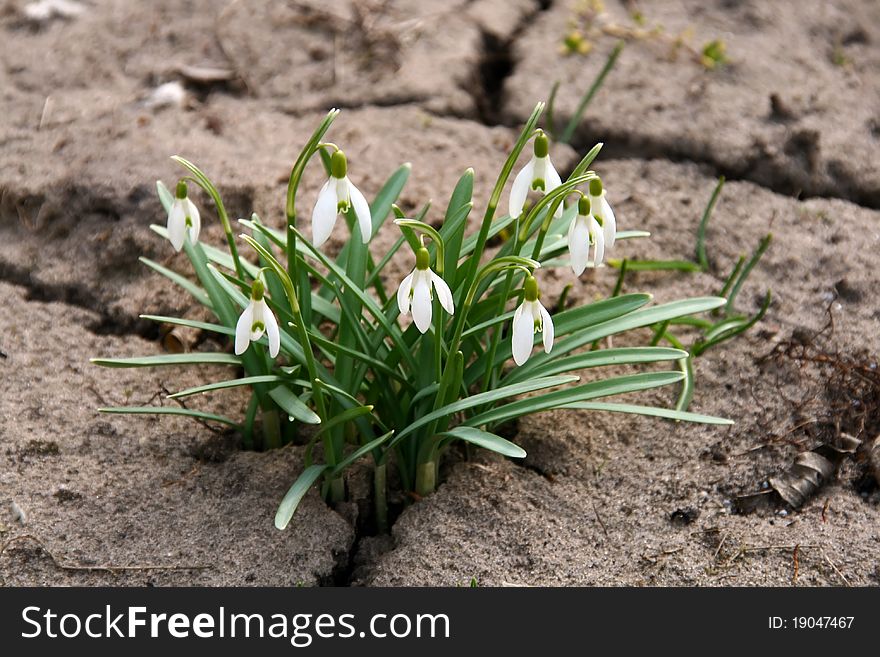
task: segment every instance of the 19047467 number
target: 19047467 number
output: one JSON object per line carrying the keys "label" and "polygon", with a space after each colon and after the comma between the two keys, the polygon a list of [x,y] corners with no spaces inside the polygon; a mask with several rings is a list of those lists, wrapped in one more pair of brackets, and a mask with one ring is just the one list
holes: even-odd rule
{"label": "19047467 number", "polygon": [[788,618],[784,618],[777,616],[771,616],[768,620],[768,627],[771,629],[851,629],[855,616],[797,616]]}

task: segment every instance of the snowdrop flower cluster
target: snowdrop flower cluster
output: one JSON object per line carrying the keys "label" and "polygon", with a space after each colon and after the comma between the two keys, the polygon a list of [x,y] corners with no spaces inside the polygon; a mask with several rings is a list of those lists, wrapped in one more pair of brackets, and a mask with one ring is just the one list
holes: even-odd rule
{"label": "snowdrop flower cluster", "polygon": [[[387,482],[399,482],[401,497],[416,499],[436,490],[443,453],[458,440],[513,458],[524,458],[525,450],[496,432],[507,422],[532,413],[573,406],[593,399],[683,382],[682,368],[600,377],[580,385],[578,371],[594,364],[595,354],[582,348],[607,336],[718,308],[727,302],[719,298],[685,299],[648,308],[650,294],[623,294],[604,299],[596,313],[589,305],[560,310],[554,319],[542,303],[536,271],[569,251],[575,275],[600,264],[616,240],[646,235],[616,232],[616,220],[601,183],[587,168],[602,148],[598,143],[563,182],[549,157],[549,139],[537,126],[544,107],[539,103],[521,130],[498,175],[477,230],[469,219],[474,203],[474,169],[466,169],[455,184],[440,227],[423,221],[428,205],[417,218],[407,219],[396,205],[410,174],[410,165],[397,167],[369,202],[348,177],[348,162],[342,150],[323,140],[339,111],[330,111],[305,142],[291,169],[283,218],[264,223],[256,213],[239,221],[245,232],[235,236],[219,190],[204,171],[183,157],[173,158],[210,199],[226,238],[226,249],[200,242],[201,217],[182,180],[174,193],[159,181],[157,187],[168,225],[151,227],[178,251],[184,249],[197,281],[147,259],[142,261],[203,304],[212,321],[150,315],[152,320],[214,333],[218,336],[188,353],[93,359],[109,367],[185,365],[228,366],[226,378],[173,393],[176,399],[232,387],[249,387],[252,396],[242,419],[175,405],[117,406],[103,412],[179,414],[236,428],[245,448],[274,449],[294,440],[303,424],[317,427],[304,453],[304,467],[278,505],[274,526],[284,529],[308,489],[316,485],[331,505],[347,499],[345,469],[370,457],[373,461],[373,505],[377,528],[387,528]],[[303,233],[296,197],[306,169],[323,161],[327,175],[311,211],[310,238]],[[637,360],[619,352],[618,363],[677,361],[691,357],[683,349],[644,346]],[[401,236],[379,254],[367,244],[393,210]],[[335,255],[322,251],[341,213],[357,235]],[[725,422],[672,409],[620,405],[618,410],[699,422]],[[388,268],[405,244],[415,253],[415,267],[395,288]],[[503,191],[511,181],[508,217],[497,217]],[[514,176],[515,164],[531,148],[529,162]],[[506,323],[508,305],[520,295],[511,323]],[[495,251],[488,240],[497,234],[503,244]],[[229,335],[233,336],[233,356],[223,345]],[[578,198],[576,207],[563,208],[570,195]],[[526,209],[530,192],[542,197]],[[605,319],[598,323],[583,320],[597,314]],[[544,353],[532,354],[539,339]],[[569,238],[543,241],[567,232]],[[500,233],[500,223],[516,228]],[[409,313],[413,324],[399,320]]]}

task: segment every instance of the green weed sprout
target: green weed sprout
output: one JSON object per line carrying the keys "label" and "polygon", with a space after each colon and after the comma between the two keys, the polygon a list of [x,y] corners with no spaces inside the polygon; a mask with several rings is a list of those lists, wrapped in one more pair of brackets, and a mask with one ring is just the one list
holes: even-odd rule
{"label": "green weed sprout", "polygon": [[[436,490],[440,457],[456,442],[468,443],[513,458],[524,458],[525,450],[496,433],[500,425],[531,413],[572,408],[642,414],[695,422],[730,424],[728,420],[679,410],[606,401],[608,397],[680,383],[685,375],[677,369],[581,379],[576,373],[587,368],[681,361],[690,355],[680,348],[649,346],[589,350],[591,344],[607,336],[709,312],[725,305],[725,298],[711,296],[651,305],[650,294],[624,294],[551,314],[540,298],[541,267],[563,263],[568,252],[574,274],[599,266],[616,241],[648,236],[644,231],[619,231],[603,182],[588,168],[602,147],[598,143],[563,182],[550,160],[548,138],[538,125],[544,104],[536,105],[500,172],[476,232],[467,234],[475,172],[466,169],[453,190],[439,229],[424,221],[428,209],[409,219],[394,205],[410,174],[409,164],[396,169],[369,203],[349,178],[348,162],[340,147],[322,140],[339,112],[331,111],[310,137],[292,167],[287,194],[285,225],[278,231],[254,215],[238,222],[245,233],[235,235],[217,188],[199,167],[180,157],[173,158],[187,171],[174,193],[158,182],[158,195],[168,215],[167,227],[154,225],[153,230],[187,253],[196,281],[146,259],[142,260],[212,312],[215,322],[156,316],[147,319],[209,331],[232,342],[233,350],[93,360],[101,366],[128,367],[217,364],[230,366],[230,378],[173,393],[175,399],[242,385],[253,391],[243,419],[169,406],[103,408],[102,412],[175,414],[228,424],[241,432],[244,446],[270,449],[293,441],[301,424],[314,426],[305,454],[305,466],[279,504],[274,525],[285,529],[306,492],[315,484],[331,504],[346,499],[345,470],[364,457],[372,459],[377,527],[387,527],[387,469],[395,467],[402,487],[417,498]],[[200,214],[187,195],[187,183],[197,185],[210,195],[227,239],[223,249],[199,241]],[[327,174],[305,234],[297,202],[300,180],[316,154]],[[414,252],[415,266],[394,290],[386,286],[382,273],[405,246]],[[372,253],[369,241],[393,213],[400,236],[386,253]],[[342,215],[352,236],[334,258],[320,249]],[[521,153],[531,144],[532,159],[514,176],[507,215],[498,213],[503,193]],[[498,235],[503,243],[490,254],[485,247]],[[543,350],[532,353],[537,338]],[[541,197],[529,206],[528,195]]]}
{"label": "green weed sprout", "polygon": [[[773,235],[769,234],[762,238],[748,261],[745,255],[741,255],[721,287],[719,296],[727,298],[725,304],[713,310],[710,319],[691,317],[665,320],[653,326],[654,334],[651,344],[656,345],[663,341],[676,348],[682,349],[686,348],[670,327],[676,325],[697,329],[699,335],[690,347],[688,356],[680,361],[680,368],[684,376],[676,410],[687,410],[693,398],[695,387],[694,359],[712,347],[745,333],[764,317],[772,301],[772,292],[768,289],[759,310],[752,316],[744,315],[735,311],[735,300],[754,267],[770,246]],[[706,231],[714,209],[725,183],[725,178],[721,175],[705,208],[697,228],[694,260],[608,260],[611,266],[619,268],[619,276],[612,296],[617,296],[622,289],[626,273],[632,271],[676,271],[690,273],[711,270],[706,248]]]}

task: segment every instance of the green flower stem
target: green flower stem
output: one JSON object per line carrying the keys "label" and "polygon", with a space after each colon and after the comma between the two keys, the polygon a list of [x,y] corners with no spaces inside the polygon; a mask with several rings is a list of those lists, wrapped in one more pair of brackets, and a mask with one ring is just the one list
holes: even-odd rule
{"label": "green flower stem", "polygon": [[[286,248],[287,264],[287,273],[291,281],[300,281],[297,273],[296,226],[297,221],[296,196],[300,182],[308,162],[318,149],[323,137],[340,111],[333,108],[328,114],[312,135],[299,155],[291,171],[286,198],[286,214],[287,236]],[[300,294],[305,295],[309,294],[310,290],[301,289]]]}
{"label": "green flower stem", "polygon": [[335,503],[344,501],[345,497],[345,485],[343,475],[339,475],[329,480],[329,488],[328,497],[331,502]]}
{"label": "green flower stem", "polygon": [[387,478],[387,465],[384,457],[381,462],[377,462],[374,467],[373,477],[374,495],[374,509],[376,524],[376,529],[379,534],[386,534],[388,530]]}
{"label": "green flower stem", "polygon": [[594,172],[587,172],[570,178],[551,192],[542,197],[528,213],[519,234],[517,245],[524,244],[531,234],[531,227],[541,210],[546,207],[547,211],[539,231],[533,251],[532,257],[538,260],[547,233],[554,218],[555,213],[559,205],[569,193],[574,192],[578,186],[597,178]]}
{"label": "green flower stem", "polygon": [[[457,352],[461,344],[461,339],[466,318],[474,302],[481,280],[491,275],[509,268],[530,269],[540,268],[540,263],[532,259],[516,256],[503,256],[489,262],[479,271],[469,288],[461,310],[459,320],[456,324],[455,332],[449,348],[449,355]],[[447,361],[447,368],[450,362]]]}
{"label": "green flower stem", "polygon": [[272,408],[262,410],[263,446],[264,449],[273,449],[281,447],[282,443],[280,419],[277,408]]}
{"label": "green flower stem", "polygon": [[[488,203],[480,228],[474,250],[466,265],[466,275],[464,279],[463,289],[470,290],[478,273],[480,262],[503,189],[522,151],[533,134],[544,108],[544,103],[538,103],[520,134],[500,173]],[[456,351],[464,325],[465,314],[461,314],[455,322],[455,334],[459,337],[452,342],[454,347],[450,352]]]}
{"label": "green flower stem", "polygon": [[217,210],[227,241],[238,279],[244,279],[244,274],[228,215],[219,192],[213,183],[196,165],[182,157],[174,155],[171,159],[182,165],[194,175],[193,180],[205,191],[211,196]]}
{"label": "green flower stem", "polygon": [[[526,216],[521,230],[514,232],[512,254],[518,255],[523,245],[530,235],[530,227],[542,210],[547,207],[546,216],[541,227],[532,256],[536,262],[539,258],[545,237],[549,228],[556,210],[567,194],[574,190],[577,186],[595,178],[595,174],[591,173],[573,175],[562,185],[540,199]],[[491,384],[495,368],[494,364],[495,356],[503,329],[500,325],[494,331],[490,340],[489,353],[481,391],[486,392]],[[503,314],[514,280],[514,270],[510,269],[507,274],[499,300],[498,315]],[[600,147],[592,149],[597,154]]]}
{"label": "green flower stem", "polygon": [[[320,380],[317,375],[317,367],[307,329],[303,320],[296,292],[290,277],[274,256],[252,237],[247,235],[241,235],[244,240],[261,255],[281,281],[287,295],[297,331],[302,345],[310,380],[320,384]],[[343,501],[345,493],[344,482],[340,475],[330,480],[328,492],[331,502]],[[333,438],[328,431],[323,437],[325,455],[328,465],[333,466],[337,464],[337,453],[334,449]],[[317,413],[323,423],[328,417],[322,394],[318,393],[313,396],[316,405]]]}
{"label": "green flower stem", "polygon": [[420,462],[417,466],[416,475],[416,482],[415,491],[420,497],[424,497],[434,492],[436,488],[437,462],[433,460],[429,460],[424,462]]}

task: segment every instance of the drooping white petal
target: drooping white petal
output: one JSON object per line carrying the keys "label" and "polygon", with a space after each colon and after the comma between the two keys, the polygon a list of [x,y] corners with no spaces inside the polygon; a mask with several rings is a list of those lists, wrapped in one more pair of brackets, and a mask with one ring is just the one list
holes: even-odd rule
{"label": "drooping white petal", "polygon": [[277,357],[280,349],[280,336],[279,327],[276,318],[264,300],[262,302],[264,306],[263,320],[265,324],[269,347],[269,353],[272,358]]}
{"label": "drooping white petal", "polygon": [[593,261],[595,268],[602,264],[604,260],[605,244],[605,236],[603,228],[599,224],[597,220],[591,214],[590,219],[590,233],[594,242]]}
{"label": "drooping white petal", "polygon": [[589,251],[590,241],[589,228],[586,218],[579,215],[575,219],[571,224],[569,228],[568,239],[568,243],[572,268],[576,276],[580,276],[586,268],[589,260]]}
{"label": "drooping white petal", "polygon": [[509,214],[513,217],[518,217],[522,212],[533,178],[536,158],[533,157],[520,171],[517,175],[513,183],[510,194],[509,205]]}
{"label": "drooping white petal", "polygon": [[186,225],[185,221],[186,213],[186,209],[183,204],[183,199],[175,198],[169,212],[167,226],[169,240],[175,250],[179,252],[182,248],[186,237]]}
{"label": "drooping white petal", "polygon": [[607,248],[613,247],[616,237],[616,221],[614,213],[603,192],[600,203],[601,211],[601,215],[603,220],[604,242]]}
{"label": "drooping white petal", "polygon": [[368,243],[372,234],[372,221],[370,208],[368,203],[363,195],[354,185],[349,182],[350,199],[357,217],[363,243]]}
{"label": "drooping white petal", "polygon": [[543,344],[545,352],[549,354],[552,350],[555,332],[553,321],[549,313],[539,301],[537,303],[542,319]]}
{"label": "drooping white petal", "polygon": [[338,213],[337,180],[331,177],[321,188],[312,215],[312,224],[313,244],[317,247],[321,246],[328,238],[332,232]]}
{"label": "drooping white petal", "polygon": [[186,200],[186,209],[189,215],[191,226],[187,227],[188,236],[191,244],[195,244],[198,240],[201,228],[200,214],[198,208],[188,197]]}
{"label": "drooping white petal", "polygon": [[431,280],[425,273],[417,270],[413,281],[412,292],[412,303],[411,310],[414,322],[419,331],[423,334],[427,332],[430,327],[432,315],[432,309],[430,289],[431,289]]}
{"label": "drooping white petal", "polygon": [[254,303],[252,300],[242,313],[236,325],[235,338],[235,345],[234,349],[236,355],[241,355],[247,350],[250,340],[251,329],[254,317]]}
{"label": "drooping white petal", "polygon": [[437,274],[429,270],[436,294],[439,302],[446,312],[451,315],[454,314],[454,306],[452,294],[450,289],[446,282]]}
{"label": "drooping white petal", "polygon": [[[549,157],[545,158],[546,162],[545,167],[545,194],[549,193],[561,185],[561,179]],[[553,216],[556,218],[561,218],[563,211],[563,205],[561,202]]]}
{"label": "drooping white petal", "polygon": [[415,268],[411,273],[404,278],[400,284],[397,294],[397,300],[399,309],[401,314],[405,314],[409,312],[411,304],[411,296],[413,281],[416,272]]}
{"label": "drooping white petal", "polygon": [[534,340],[534,317],[532,313],[532,302],[525,301],[516,310],[513,318],[512,327],[512,351],[514,360],[517,365],[522,365],[527,361],[530,356]]}

